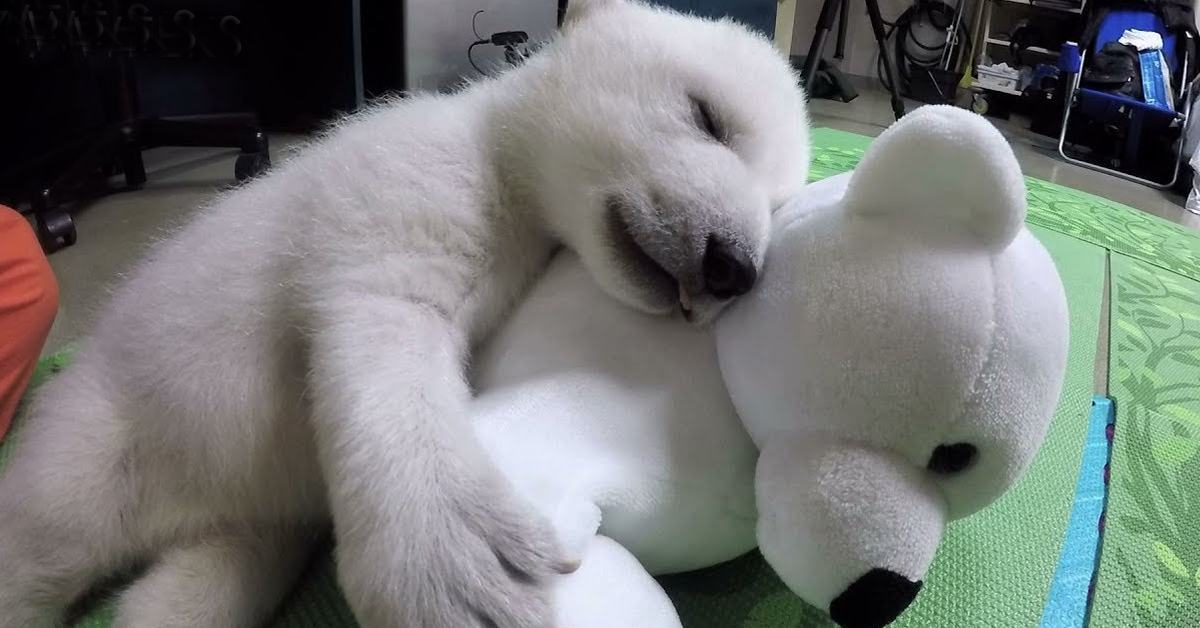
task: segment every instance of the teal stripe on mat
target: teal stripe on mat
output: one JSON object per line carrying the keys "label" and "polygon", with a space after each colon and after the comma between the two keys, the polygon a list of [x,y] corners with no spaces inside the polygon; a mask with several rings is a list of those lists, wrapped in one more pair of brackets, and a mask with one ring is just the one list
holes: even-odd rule
{"label": "teal stripe on mat", "polygon": [[1107,397],[1095,396],[1093,403],[1076,489],[1074,504],[1064,541],[1041,622],[1041,628],[1081,628],[1086,625],[1089,592],[1098,563],[1098,555],[1101,535],[1100,522],[1106,502],[1106,485],[1103,472],[1109,460],[1110,445],[1106,433],[1115,416],[1113,404]]}

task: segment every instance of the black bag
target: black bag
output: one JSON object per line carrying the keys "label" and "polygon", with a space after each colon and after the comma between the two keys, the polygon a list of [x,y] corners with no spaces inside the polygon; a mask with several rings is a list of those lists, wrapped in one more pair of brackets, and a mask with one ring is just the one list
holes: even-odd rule
{"label": "black bag", "polygon": [[1092,57],[1081,78],[1081,84],[1097,90],[1112,92],[1140,100],[1143,96],[1140,64],[1137,49],[1115,42],[1111,42],[1104,45],[1100,51]]}

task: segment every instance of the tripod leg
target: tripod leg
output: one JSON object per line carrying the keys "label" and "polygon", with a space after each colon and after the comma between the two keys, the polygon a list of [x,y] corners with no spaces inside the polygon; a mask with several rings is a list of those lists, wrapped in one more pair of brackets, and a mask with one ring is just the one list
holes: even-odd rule
{"label": "tripod leg", "polygon": [[835,14],[844,0],[824,0],[805,64],[802,75],[805,89],[810,93],[814,78],[818,69],[826,40],[833,26]]}
{"label": "tripod leg", "polygon": [[845,51],[845,42],[847,33],[849,12],[847,7],[843,5],[843,10],[839,11],[838,29],[837,42],[835,54],[835,59],[843,60]]}
{"label": "tripod leg", "polygon": [[880,56],[891,87],[891,103],[895,118],[900,119],[905,113],[905,106],[899,95],[900,87],[895,69],[894,61],[890,56],[887,44],[886,32],[877,0],[865,0],[872,28],[879,47]]}

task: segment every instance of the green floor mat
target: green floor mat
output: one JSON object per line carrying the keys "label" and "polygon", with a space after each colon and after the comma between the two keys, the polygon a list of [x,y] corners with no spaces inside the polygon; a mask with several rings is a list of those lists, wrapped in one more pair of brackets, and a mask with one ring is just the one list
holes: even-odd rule
{"label": "green floor mat", "polygon": [[[74,352],[73,348],[68,348],[44,358],[39,361],[30,379],[29,390],[34,390],[50,377],[58,372],[70,362]],[[1,471],[17,439],[21,421],[15,420],[4,440],[0,440],[0,469]],[[18,405],[15,416],[20,417],[24,412],[28,398],[28,394]]]}
{"label": "green floor mat", "polygon": [[1104,250],[1073,238],[1042,229],[1032,229],[1054,258],[1066,289],[1070,314],[1070,351],[1062,396],[1042,449],[1023,481],[991,507],[952,526],[936,557],[927,583],[928,589],[895,626],[952,626],[993,627],[1036,626],[1041,616],[1057,562],[1071,508],[1093,394],[1097,338],[1104,281]]}
{"label": "green floor mat", "polygon": [[1098,628],[1176,628],[1200,626],[1200,283],[1122,255],[1112,255],[1111,393],[1118,405],[1112,452],[1109,499],[1090,626]]}
{"label": "green floor mat", "polygon": [[[1200,279],[1200,233],[1151,215],[1097,196],[1027,176],[1028,222],[1096,244],[1191,278]],[[817,180],[854,168],[871,141],[869,137],[822,127],[813,131],[813,156],[809,179]]]}
{"label": "green floor mat", "polygon": [[350,609],[338,587],[331,552],[327,550],[320,554],[310,565],[299,586],[292,592],[275,621],[270,624],[274,628],[349,628],[357,625]]}
{"label": "green floor mat", "polygon": [[861,159],[872,138],[847,132],[826,128],[814,129],[812,136],[812,149],[809,180],[816,181],[854,169]]}

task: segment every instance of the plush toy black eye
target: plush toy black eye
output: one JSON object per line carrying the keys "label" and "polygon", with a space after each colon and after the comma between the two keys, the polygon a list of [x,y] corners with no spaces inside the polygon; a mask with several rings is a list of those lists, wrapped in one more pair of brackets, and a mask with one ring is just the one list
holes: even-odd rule
{"label": "plush toy black eye", "polygon": [[693,112],[697,126],[715,140],[719,142],[725,143],[727,139],[723,129],[719,124],[717,119],[714,115],[710,105],[705,101],[696,98],[692,98]]}
{"label": "plush toy black eye", "polygon": [[971,466],[979,455],[976,447],[968,443],[956,443],[947,445],[940,445],[935,448],[927,465],[928,469],[935,473],[948,475],[962,472]]}

